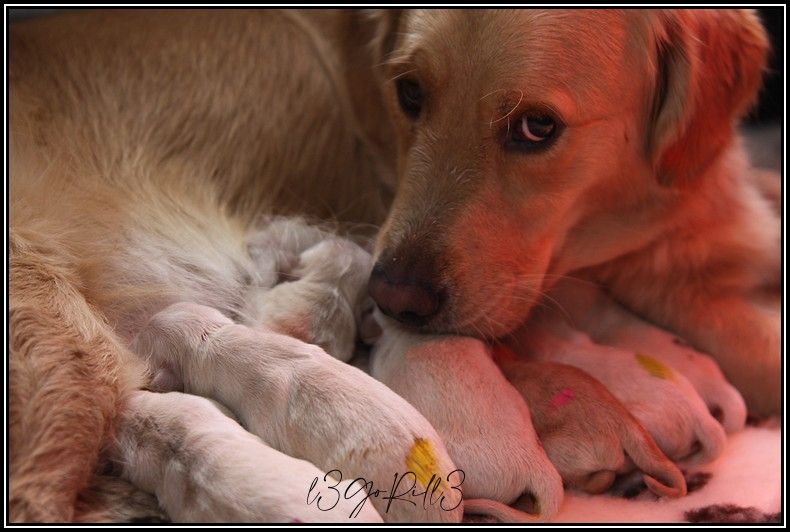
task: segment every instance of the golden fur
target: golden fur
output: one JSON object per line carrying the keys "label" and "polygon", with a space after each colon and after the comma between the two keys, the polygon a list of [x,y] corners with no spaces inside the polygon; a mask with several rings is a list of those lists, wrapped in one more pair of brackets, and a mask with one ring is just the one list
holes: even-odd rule
{"label": "golden fur", "polygon": [[[757,95],[768,45],[761,24],[751,12],[732,10],[582,10],[520,11],[515,13],[419,10],[402,15],[386,64],[389,78],[406,76],[420,83],[425,105],[414,121],[399,110],[393,85],[384,91],[399,142],[400,186],[378,240],[377,256],[407,260],[416,255],[435,265],[436,282],[447,291],[442,309],[424,326],[426,330],[502,336],[524,321],[531,309],[555,281],[569,274],[601,283],[622,303],[643,316],[686,337],[696,348],[713,355],[756,413],[779,412],[780,335],[778,301],[780,224],[775,209],[763,194],[734,133],[734,124]],[[547,150],[530,154],[509,152],[498,139],[533,109],[552,109],[566,127]],[[754,299],[769,286],[774,298],[767,307]]]}
{"label": "golden fur", "polygon": [[[83,12],[14,25],[9,35],[10,199],[10,518],[14,521],[72,521],[78,493],[86,487],[126,391],[138,387],[146,375],[125,346],[150,316],[175,301],[189,300],[233,315],[241,309],[243,292],[258,276],[242,242],[264,213],[298,213],[359,223],[381,223],[398,188],[378,244],[380,255],[395,247],[417,247],[440,257],[450,302],[430,329],[501,335],[518,324],[555,277],[586,268],[585,276],[606,284],[618,300],[654,321],[686,335],[699,348],[714,355],[757,412],[776,412],[779,404],[779,314],[757,308],[746,298],[755,287],[779,281],[778,218],[755,188],[732,136],[732,124],[756,94],[767,44],[755,16],[742,12],[611,11],[491,12],[447,11],[145,11]],[[561,113],[568,127],[552,151],[533,157],[514,157],[499,150],[490,133],[527,105],[546,100]],[[433,108],[425,121],[409,125],[398,112],[391,79],[410,70],[428,85]]]}

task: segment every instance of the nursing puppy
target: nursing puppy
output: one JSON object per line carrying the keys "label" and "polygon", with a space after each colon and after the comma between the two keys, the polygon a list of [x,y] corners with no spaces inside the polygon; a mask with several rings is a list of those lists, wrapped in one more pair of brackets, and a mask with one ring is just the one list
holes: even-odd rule
{"label": "nursing puppy", "polygon": [[[740,10],[572,10],[466,11],[411,10],[385,14],[379,43],[384,72],[380,84],[398,142],[399,189],[378,240],[370,293],[385,313],[422,330],[502,337],[521,323],[552,284],[569,272],[604,285],[615,299],[639,315],[684,337],[694,348],[713,356],[756,414],[777,414],[780,406],[779,219],[770,201],[762,193],[733,129],[757,94],[766,60],[767,39],[755,14]],[[778,297],[767,305],[756,298],[766,286]]]}
{"label": "nursing puppy", "polygon": [[573,326],[587,333],[594,342],[648,355],[660,361],[689,381],[715,417],[729,434],[743,429],[746,421],[747,409],[743,399],[736,389],[726,380],[716,362],[710,357],[695,350],[682,339],[641,319],[615,302],[596,285],[565,278],[552,289],[551,296],[557,308],[558,316],[568,319]]}
{"label": "nursing puppy", "polygon": [[353,11],[88,11],[17,24],[9,31],[9,302],[10,520],[71,521],[78,492],[86,486],[127,390],[140,386],[142,372],[126,346],[154,314],[177,301],[194,301],[237,317],[250,287],[271,285],[248,252],[246,236],[261,228],[262,215],[283,213],[379,224],[397,195],[378,244],[373,294],[385,311],[434,331],[501,337],[525,319],[536,298],[559,276],[575,269],[609,286],[618,302],[687,338],[697,350],[712,354],[755,412],[776,412],[779,402],[778,312],[758,309],[749,301],[751,287],[778,280],[778,219],[755,189],[730,127],[756,93],[765,54],[765,37],[753,15],[737,11]]}
{"label": "nursing puppy", "polygon": [[[246,323],[252,326],[260,326],[320,346],[329,354],[342,361],[349,361],[353,355],[358,330],[361,326],[366,303],[368,299],[366,282],[372,267],[372,258],[370,254],[349,240],[325,235],[323,240],[308,247],[296,255],[296,263],[286,270],[280,266],[280,273],[286,273],[290,279],[272,288],[255,287],[248,296],[248,304],[242,314]],[[276,227],[298,233],[311,233],[317,230],[308,226],[293,225],[288,228]],[[284,257],[288,252],[270,244],[266,251],[273,251],[275,256]],[[309,237],[305,235],[303,241],[310,241]],[[255,249],[262,255],[265,251]]]}
{"label": "nursing puppy", "polygon": [[532,520],[549,520],[558,512],[563,499],[562,480],[547,456],[533,428],[528,406],[515,390],[510,386],[492,360],[488,347],[481,341],[473,338],[414,334],[401,328],[392,320],[380,315],[377,319],[384,330],[372,349],[370,373],[397,393],[424,415],[440,435],[454,463],[465,472],[464,492],[467,497],[491,499],[511,504],[525,494],[534,497],[534,508]]}
{"label": "nursing puppy", "polygon": [[[345,479],[364,478],[369,490],[394,491],[408,500],[387,500],[372,496],[370,502],[387,522],[460,522],[463,512],[459,487],[463,482],[435,430],[412,406],[385,386],[356,369],[335,359],[318,347],[286,336],[237,325],[214,309],[190,303],[177,303],[156,314],[135,340],[135,352],[148,358],[157,373],[151,386],[158,390],[178,390],[215,399],[230,409],[247,429],[280,452],[309,461],[325,472],[338,469]],[[320,482],[315,490],[330,497],[335,481]],[[409,496],[412,487],[417,495],[428,490],[431,504],[423,504],[422,495]],[[396,474],[403,481],[394,482]]]}
{"label": "nursing puppy", "polygon": [[573,367],[554,363],[519,360],[504,348],[494,348],[496,360],[508,380],[523,396],[529,405],[536,431],[545,450],[567,485],[591,493],[601,493],[610,487],[618,474],[627,473],[635,466],[644,472],[643,478],[649,489],[659,496],[679,497],[686,494],[686,482],[680,470],[664,455],[644,428],[606,388],[587,374]]}
{"label": "nursing puppy", "polygon": [[208,399],[181,393],[154,393],[142,391],[131,395],[120,421],[114,451],[114,458],[122,469],[122,475],[136,485],[157,496],[159,503],[173,522],[301,522],[310,523],[341,522],[381,523],[382,519],[371,504],[365,502],[366,492],[363,485],[347,479],[337,484],[336,489],[344,496],[306,504],[305,495],[314,479],[321,480],[326,474],[308,462],[291,457],[271,449],[229,417],[226,412]]}
{"label": "nursing puppy", "polygon": [[[251,288],[272,286],[272,271],[249,254],[247,236],[264,227],[271,214],[300,214],[319,219],[378,224],[386,212],[385,178],[392,173],[389,141],[382,151],[370,141],[355,116],[353,101],[375,100],[372,57],[351,57],[325,34],[331,30],[347,36],[350,51],[364,51],[372,32],[366,16],[357,12],[149,10],[123,11],[85,11],[15,24],[9,33],[10,254],[9,363],[11,426],[9,516],[12,521],[71,521],[78,492],[87,487],[101,450],[109,442],[125,393],[144,384],[144,371],[127,346],[153,314],[178,301],[195,301],[239,318]],[[358,64],[351,72],[368,74],[352,85],[341,65]]]}
{"label": "nursing puppy", "polygon": [[583,370],[606,387],[647,430],[665,455],[676,461],[709,462],[720,455],[726,443],[726,435],[722,427],[711,415],[703,401],[685,377],[649,355],[594,343],[586,334],[568,326],[565,317],[544,309],[535,313],[528,325],[521,328],[509,338],[509,348],[534,360],[570,365]]}

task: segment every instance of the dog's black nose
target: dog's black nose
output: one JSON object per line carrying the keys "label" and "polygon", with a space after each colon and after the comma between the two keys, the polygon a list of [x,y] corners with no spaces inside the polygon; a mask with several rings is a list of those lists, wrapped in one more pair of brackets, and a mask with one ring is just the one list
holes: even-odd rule
{"label": "dog's black nose", "polygon": [[424,325],[439,311],[444,298],[443,291],[438,288],[434,279],[434,269],[429,261],[416,259],[406,260],[396,257],[379,260],[373,268],[369,283],[369,294],[385,314],[407,325],[418,326]]}

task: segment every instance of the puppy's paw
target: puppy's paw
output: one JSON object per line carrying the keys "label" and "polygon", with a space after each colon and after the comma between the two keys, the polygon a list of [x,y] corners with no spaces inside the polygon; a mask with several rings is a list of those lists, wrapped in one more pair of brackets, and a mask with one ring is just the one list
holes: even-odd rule
{"label": "puppy's paw", "polygon": [[160,367],[151,373],[153,373],[148,389],[151,391],[161,393],[174,391],[183,392],[184,385],[181,376],[170,367]]}
{"label": "puppy's paw", "polygon": [[316,226],[308,224],[304,219],[297,217],[273,217],[263,228],[249,234],[246,239],[248,252],[253,262],[260,271],[262,278],[272,278],[272,283],[261,285],[270,287],[280,282],[293,279],[294,271],[299,264],[301,253],[330,236],[328,232]]}
{"label": "puppy's paw", "polygon": [[194,303],[181,302],[173,304],[153,315],[132,341],[130,348],[148,363],[151,374],[149,390],[162,392],[175,391],[183,391],[182,358],[190,355],[218,329],[233,322],[215,309]]}
{"label": "puppy's paw", "polygon": [[619,398],[648,431],[665,454],[674,460],[687,460],[695,462],[708,462],[718,457],[726,444],[726,436],[722,426],[712,416],[705,403],[691,384],[685,377],[657,359],[646,354],[637,352],[632,355],[627,353],[622,358],[621,374],[607,383],[610,391]]}
{"label": "puppy's paw", "polygon": [[583,370],[603,384],[647,430],[664,454],[674,460],[711,461],[723,451],[727,439],[723,428],[711,415],[705,403],[688,380],[668,365],[647,353],[597,344],[584,333],[567,329],[567,325],[555,322],[544,323],[536,322],[513,337],[512,348],[520,350],[538,360],[571,365]]}
{"label": "puppy's paw", "polygon": [[734,433],[744,428],[748,411],[742,395],[726,379],[718,365],[712,358],[695,350],[687,343],[679,337],[672,337],[672,345],[651,351],[652,355],[668,365],[688,379],[705,403],[713,417],[721,423],[727,433]]}
{"label": "puppy's paw", "polygon": [[364,345],[371,346],[375,344],[382,335],[383,331],[376,317],[376,313],[377,307],[371,298],[366,298],[361,308],[358,332],[359,339]]}

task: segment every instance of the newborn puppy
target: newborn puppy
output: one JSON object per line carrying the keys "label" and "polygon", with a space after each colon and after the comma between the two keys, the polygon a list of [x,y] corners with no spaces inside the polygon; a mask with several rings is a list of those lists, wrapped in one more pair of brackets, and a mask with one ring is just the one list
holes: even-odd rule
{"label": "newborn puppy", "polygon": [[261,277],[270,281],[260,283],[261,287],[273,287],[278,283],[291,278],[293,269],[298,265],[300,255],[304,250],[333,235],[327,230],[318,226],[309,224],[301,217],[282,217],[276,216],[271,218],[264,224],[262,229],[257,229],[246,236],[247,250]]}
{"label": "newborn puppy", "polygon": [[367,280],[372,267],[372,258],[370,254],[351,241],[337,237],[327,237],[300,253],[298,261],[290,270],[292,276],[296,280],[283,282],[271,289],[264,287],[253,288],[247,298],[247,308],[244,314],[247,324],[254,326],[263,326],[269,329],[321,347],[332,356],[344,361],[350,360],[353,354],[357,332],[361,326],[365,303],[370,301],[367,295]]}
{"label": "newborn puppy", "polygon": [[405,399],[427,418],[442,438],[452,459],[466,474],[464,496],[491,499],[510,504],[526,494],[531,494],[535,500],[534,520],[548,520],[557,513],[563,499],[562,480],[543,449],[533,428],[527,404],[496,367],[485,344],[474,338],[451,336],[417,335],[400,328],[396,323],[377,312],[376,316],[383,331],[371,354],[371,374]]}
{"label": "newborn puppy", "polygon": [[497,346],[494,350],[496,360],[506,377],[523,396],[529,405],[536,431],[545,450],[567,485],[591,493],[601,493],[610,487],[618,473],[627,473],[634,465],[644,472],[644,482],[656,495],[678,497],[686,494],[685,480],[679,469],[663,454],[643,427],[606,388],[583,371],[567,365],[545,362],[531,362],[517,359],[507,347]]}
{"label": "newborn puppy", "polygon": [[690,459],[701,462],[713,460],[722,452],[726,441],[726,436],[722,427],[710,414],[706,406],[693,387],[684,377],[656,359],[642,353],[596,344],[585,334],[566,325],[563,316],[551,315],[544,310],[539,312],[508,339],[509,346],[520,354],[529,356],[534,360],[556,362],[580,368],[599,381],[630,411],[649,432],[663,452],[673,460]]}
{"label": "newborn puppy", "polygon": [[660,361],[676,372],[682,374],[693,386],[713,414],[720,422],[728,433],[737,432],[745,426],[747,409],[741,394],[727,381],[719,367],[712,358],[697,351],[684,341],[671,333],[641,319],[617,303],[594,285],[566,278],[553,288],[552,295],[568,314],[573,324],[586,332],[596,343],[615,346],[635,352],[643,353]]}
{"label": "newborn puppy", "polygon": [[[216,310],[196,304],[177,303],[154,315],[132,346],[141,356],[147,356],[156,374],[151,388],[178,389],[218,400],[232,410],[247,429],[281,452],[311,462],[323,471],[341,470],[343,479],[364,478],[371,495],[371,502],[387,522],[461,522],[463,510],[459,487],[463,482],[434,429],[412,406],[381,383],[357,369],[331,357],[320,348],[286,336],[235,324]],[[318,482],[315,492],[331,498],[334,481]]]}
{"label": "newborn puppy", "polygon": [[122,475],[137,486],[156,495],[159,502],[173,522],[305,522],[309,523],[344,522],[381,523],[382,519],[371,504],[364,504],[366,493],[361,483],[352,484],[351,480],[343,480],[336,488],[341,494],[348,493],[350,498],[340,497],[335,508],[325,511],[335,500],[330,498],[310,502],[309,488],[315,479],[321,480],[325,474],[309,462],[290,457],[267,446],[229,417],[213,402],[205,398],[179,393],[162,394],[140,391],[130,396],[119,423],[113,459],[122,467]]}

